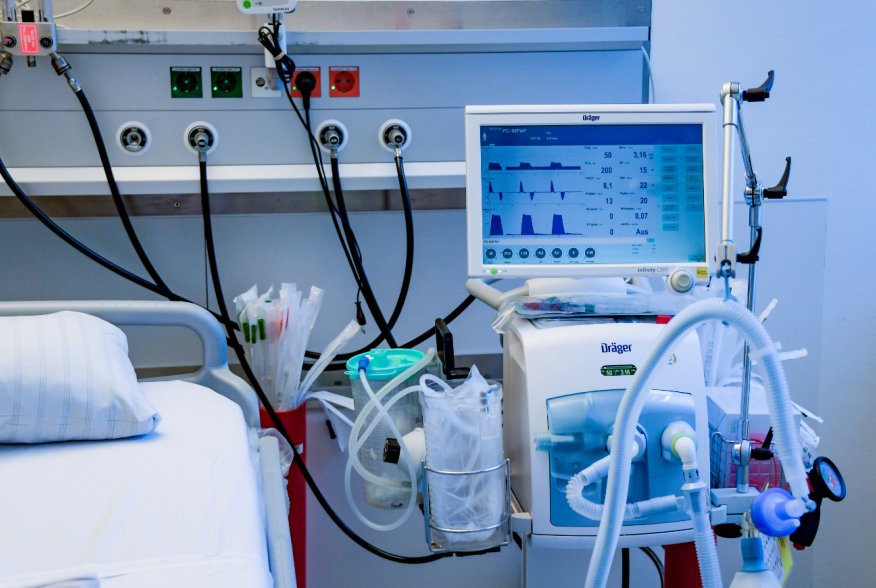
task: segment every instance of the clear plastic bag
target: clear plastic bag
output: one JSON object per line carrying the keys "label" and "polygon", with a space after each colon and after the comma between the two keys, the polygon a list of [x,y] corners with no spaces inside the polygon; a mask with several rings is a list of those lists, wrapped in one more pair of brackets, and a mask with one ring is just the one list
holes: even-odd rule
{"label": "clear plastic bag", "polygon": [[506,542],[508,534],[507,490],[506,471],[502,440],[502,389],[498,384],[487,382],[474,366],[467,380],[455,389],[435,376],[425,375],[420,380],[426,444],[426,471],[429,507],[427,523],[430,528],[430,547],[436,551],[468,551],[492,547]]}

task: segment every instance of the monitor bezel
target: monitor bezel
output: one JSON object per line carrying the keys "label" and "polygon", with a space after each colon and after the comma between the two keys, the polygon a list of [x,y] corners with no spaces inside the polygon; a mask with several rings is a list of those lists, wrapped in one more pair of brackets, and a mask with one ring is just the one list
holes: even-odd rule
{"label": "monitor bezel", "polygon": [[[680,270],[687,270],[699,282],[705,282],[713,272],[718,208],[715,180],[717,174],[714,150],[717,144],[715,107],[711,104],[663,105],[636,104],[628,105],[492,106],[468,106],[465,111],[467,259],[468,276],[475,278],[605,277],[666,276]],[[627,264],[550,264],[540,265],[502,264],[486,264],[483,260],[483,238],[480,126],[557,125],[697,124],[703,127],[703,170],[706,261],[702,262],[658,262]]]}

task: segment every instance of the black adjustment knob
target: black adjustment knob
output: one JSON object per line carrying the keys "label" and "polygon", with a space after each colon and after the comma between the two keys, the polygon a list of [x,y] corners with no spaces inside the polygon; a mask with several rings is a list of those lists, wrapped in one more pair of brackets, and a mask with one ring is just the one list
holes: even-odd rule
{"label": "black adjustment knob", "polygon": [[767,461],[772,459],[774,455],[770,448],[773,437],[773,429],[770,428],[762,445],[763,446],[751,448],[751,459],[762,461]]}
{"label": "black adjustment knob", "polygon": [[786,163],[784,171],[779,183],[775,187],[768,188],[763,191],[763,197],[770,199],[779,199],[784,198],[787,194],[787,184],[788,184],[791,167],[791,157],[786,157]]}
{"label": "black adjustment knob", "polygon": [[769,98],[771,89],[775,80],[774,70],[769,70],[767,79],[759,87],[742,91],[742,97],[743,101],[750,102],[762,102]]}
{"label": "black adjustment knob", "polygon": [[398,464],[400,457],[401,450],[399,442],[394,438],[387,438],[385,442],[383,454],[383,461],[386,463]]}

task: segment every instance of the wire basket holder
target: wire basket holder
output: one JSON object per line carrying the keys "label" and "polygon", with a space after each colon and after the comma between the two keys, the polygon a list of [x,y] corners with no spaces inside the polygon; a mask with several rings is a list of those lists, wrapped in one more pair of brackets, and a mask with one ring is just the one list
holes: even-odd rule
{"label": "wire basket holder", "polygon": [[[424,502],[425,539],[430,550],[434,553],[469,551],[479,551],[508,545],[510,541],[511,499],[511,479],[510,460],[506,459],[501,463],[492,467],[469,471],[450,471],[431,468],[423,462],[424,474],[422,480],[422,491]],[[457,528],[441,526],[435,523],[431,507],[429,481],[431,476],[487,476],[499,470],[503,470],[503,482],[504,496],[502,501],[503,511],[498,523],[476,528]],[[459,542],[454,541],[452,545],[441,545],[433,534],[443,534],[460,538],[465,537],[473,538],[468,544],[461,538]],[[491,541],[485,543],[473,535],[486,534]]]}

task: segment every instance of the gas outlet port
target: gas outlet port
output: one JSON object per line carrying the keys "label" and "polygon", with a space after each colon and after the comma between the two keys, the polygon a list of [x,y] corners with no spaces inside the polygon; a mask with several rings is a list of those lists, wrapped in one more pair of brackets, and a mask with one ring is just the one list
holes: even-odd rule
{"label": "gas outlet port", "polygon": [[349,136],[347,129],[340,121],[334,120],[326,120],[318,126],[315,134],[320,146],[324,151],[329,152],[333,150],[341,151],[345,148],[348,142]]}
{"label": "gas outlet port", "polygon": [[390,119],[383,123],[378,132],[378,141],[381,146],[388,151],[394,153],[396,148],[404,150],[411,144],[412,134],[409,124],[399,119]]}
{"label": "gas outlet port", "polygon": [[151,145],[151,134],[147,126],[139,122],[133,121],[122,124],[117,131],[118,144],[121,149],[128,154],[133,155],[140,155],[147,151]]}
{"label": "gas outlet port", "polygon": [[198,154],[201,149],[204,149],[207,155],[211,154],[218,145],[218,133],[215,127],[209,123],[200,121],[191,124],[187,127],[183,136],[184,143],[191,152]]}

